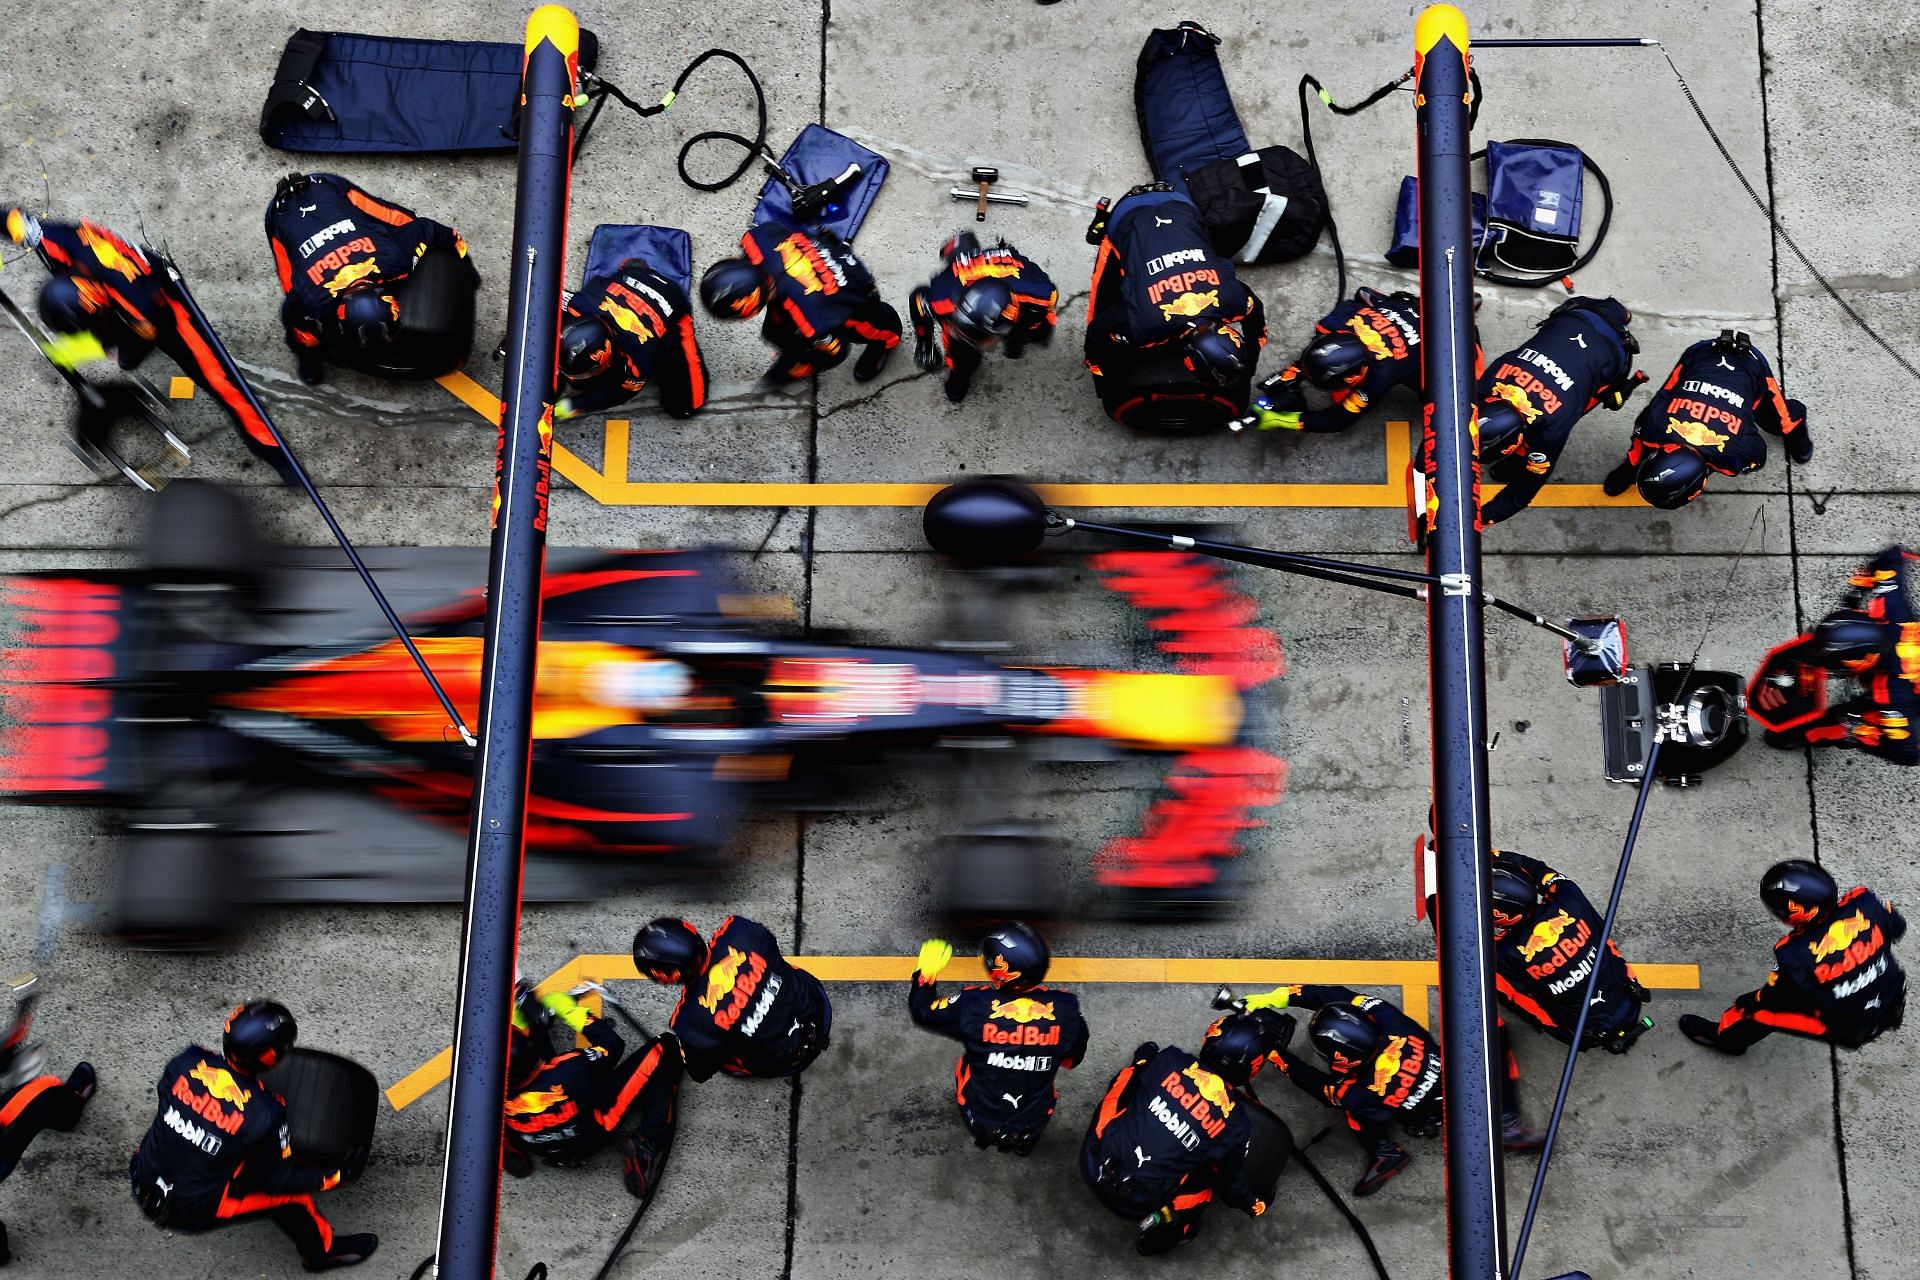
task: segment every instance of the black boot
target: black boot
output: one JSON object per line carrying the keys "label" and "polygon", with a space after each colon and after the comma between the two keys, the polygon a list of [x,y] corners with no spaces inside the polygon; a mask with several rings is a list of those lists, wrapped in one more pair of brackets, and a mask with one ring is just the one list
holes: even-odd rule
{"label": "black boot", "polygon": [[8,1265],[11,1261],[10,1247],[4,1223],[0,1223],[0,1268]]}
{"label": "black boot", "polygon": [[378,1246],[378,1237],[372,1233],[361,1233],[352,1235],[335,1237],[332,1246],[325,1255],[305,1262],[304,1269],[309,1272],[319,1272],[358,1265],[372,1256]]}
{"label": "black boot", "polygon": [[89,1062],[81,1061],[73,1069],[66,1082],[66,1087],[80,1097],[83,1103],[91,1099],[97,1086],[97,1075],[94,1067]]}
{"label": "black boot", "polygon": [[1635,484],[1638,468],[1624,461],[1607,474],[1602,484],[1603,492],[1610,497],[1622,495]]}
{"label": "black boot", "polygon": [[1694,1043],[1728,1056],[1742,1056],[1746,1051],[1744,1047],[1729,1047],[1720,1041],[1716,1023],[1694,1014],[1683,1014],[1677,1020],[1676,1025],[1683,1035]]}
{"label": "black boot", "polygon": [[626,1190],[637,1199],[646,1199],[657,1185],[664,1162],[664,1155],[660,1148],[646,1139],[623,1137],[620,1142],[623,1164],[623,1173]]}
{"label": "black boot", "polygon": [[1374,1150],[1361,1177],[1351,1190],[1355,1197],[1366,1197],[1375,1193],[1409,1164],[1413,1158],[1411,1153],[1396,1143],[1388,1143]]}
{"label": "black boot", "polygon": [[1810,435],[1805,419],[1805,408],[1801,402],[1789,400],[1789,411],[1800,421],[1800,427],[1783,435],[1782,443],[1789,459],[1797,464],[1805,464],[1811,460],[1813,452]]}
{"label": "black boot", "polygon": [[1545,1143],[1545,1135],[1543,1131],[1528,1127],[1518,1112],[1503,1115],[1502,1122],[1503,1147],[1508,1151],[1531,1151],[1541,1149]]}

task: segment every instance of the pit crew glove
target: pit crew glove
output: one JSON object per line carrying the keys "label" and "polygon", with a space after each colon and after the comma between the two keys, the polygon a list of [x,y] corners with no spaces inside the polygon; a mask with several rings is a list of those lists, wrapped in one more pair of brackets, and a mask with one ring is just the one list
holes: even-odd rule
{"label": "pit crew glove", "polygon": [[951,961],[954,953],[952,944],[942,939],[928,939],[920,947],[915,973],[917,981],[931,984]]}

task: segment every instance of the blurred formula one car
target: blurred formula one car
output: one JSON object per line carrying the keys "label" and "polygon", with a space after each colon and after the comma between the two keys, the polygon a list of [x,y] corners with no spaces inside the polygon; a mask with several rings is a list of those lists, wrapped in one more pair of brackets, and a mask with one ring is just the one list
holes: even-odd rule
{"label": "blurred formula one car", "polygon": [[[179,481],[158,495],[143,568],[19,575],[8,582],[17,627],[5,674],[4,789],[20,801],[118,806],[124,818],[121,932],[150,946],[195,945],[219,937],[242,904],[261,902],[419,902],[459,900],[472,759],[396,640],[378,633],[378,621],[338,553],[264,547],[239,496],[211,485]],[[711,553],[555,552],[548,554],[528,822],[528,900],[592,898],[646,878],[660,856],[712,853],[754,808],[795,801],[815,778],[872,748],[1025,735],[1064,735],[1153,750],[1186,751],[1233,744],[1242,718],[1239,690],[1229,676],[1012,666],[961,653],[851,647],[760,633]],[[366,552],[432,668],[469,716],[478,699],[485,562],[479,549],[399,548]]]}

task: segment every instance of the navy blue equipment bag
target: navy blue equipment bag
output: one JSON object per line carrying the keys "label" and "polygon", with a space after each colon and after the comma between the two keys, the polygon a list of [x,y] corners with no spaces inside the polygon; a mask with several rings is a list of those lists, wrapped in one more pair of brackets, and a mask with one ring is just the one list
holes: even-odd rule
{"label": "navy blue equipment bag", "polygon": [[[1396,199],[1392,243],[1385,255],[1388,262],[1398,267],[1412,269],[1418,265],[1418,194],[1417,177],[1405,176]],[[1474,192],[1471,197],[1472,238],[1477,246],[1485,244],[1487,219],[1487,199],[1482,193]]]}
{"label": "navy blue equipment bag", "polygon": [[1199,211],[1214,247],[1221,255],[1246,265],[1286,261],[1310,252],[1328,223],[1327,200],[1319,176],[1308,161],[1282,145],[1254,149],[1238,116],[1216,51],[1220,39],[1194,22],[1184,22],[1174,30],[1155,29],[1144,44],[1137,63],[1135,86],[1136,115],[1154,176],[1190,198]]}
{"label": "navy blue equipment bag", "polygon": [[[1497,283],[1534,288],[1555,282],[1585,266],[1599,250],[1611,222],[1612,199],[1609,181],[1592,159],[1573,146],[1552,140],[1531,138],[1491,143],[1472,158],[1488,160],[1488,193],[1471,196],[1477,273]],[[1404,177],[1396,204],[1392,243],[1385,257],[1393,265],[1412,269],[1418,262],[1417,179]],[[1593,176],[1603,202],[1600,221],[1584,254],[1579,249],[1585,175]]]}
{"label": "navy blue equipment bag", "polygon": [[582,280],[612,275],[622,263],[636,257],[691,295],[693,281],[690,233],[682,229],[643,224],[603,224],[595,228],[591,238]]}
{"label": "navy blue equipment bag", "polygon": [[[383,37],[300,29],[287,41],[260,119],[260,135],[269,146],[296,152],[345,153],[438,153],[512,151],[518,146],[514,132],[524,52],[519,43],[471,42]],[[580,69],[589,71],[596,61],[597,43],[591,32],[581,31]]]}
{"label": "navy blue equipment bag", "polygon": [[1487,202],[1488,235],[1481,255],[1493,265],[1528,273],[1567,273],[1577,258],[1584,180],[1582,152],[1567,144],[1536,144],[1530,141],[1489,142],[1487,150],[1488,187]]}
{"label": "navy blue equipment bag", "polygon": [[1235,109],[1216,50],[1220,39],[1194,22],[1183,22],[1173,30],[1157,29],[1150,34],[1138,58],[1135,86],[1136,113],[1154,177],[1188,195],[1186,178],[1198,168],[1219,160],[1235,158],[1254,150]]}
{"label": "navy blue equipment bag", "polygon": [[[870,209],[891,167],[884,157],[825,126],[809,122],[781,158],[780,165],[802,187],[829,182],[857,162],[861,168],[860,177],[829,206],[824,216],[812,220],[806,224],[833,232],[843,240],[851,242]],[[794,225],[792,198],[784,184],[771,176],[762,188],[750,225],[758,226],[770,221]]]}

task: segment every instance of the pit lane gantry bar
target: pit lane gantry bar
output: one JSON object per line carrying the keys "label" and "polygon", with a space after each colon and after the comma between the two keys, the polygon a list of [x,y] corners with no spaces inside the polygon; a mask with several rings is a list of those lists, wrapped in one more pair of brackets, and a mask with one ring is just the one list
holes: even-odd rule
{"label": "pit lane gantry bar", "polygon": [[534,692],[553,448],[553,400],[573,137],[573,107],[579,99],[579,24],[561,5],[544,5],[529,15],[525,35],[502,417],[494,494],[476,750],[448,1125],[435,1274],[445,1280],[491,1280],[494,1274],[511,1006],[516,969]]}
{"label": "pit lane gantry bar", "polygon": [[1422,398],[1433,443],[1426,463],[1433,494],[1428,507],[1427,567],[1441,585],[1428,594],[1433,780],[1437,853],[1437,932],[1442,1056],[1448,1074],[1444,1114],[1448,1273],[1452,1280],[1507,1280],[1502,1127],[1496,1106],[1502,1063],[1498,1047],[1489,881],[1490,824],[1478,479],[1474,414],[1473,245],[1470,226],[1469,41],[1467,18],[1453,5],[1437,4],[1422,11],[1415,24],[1414,98],[1418,155],[1419,274],[1423,343]]}

